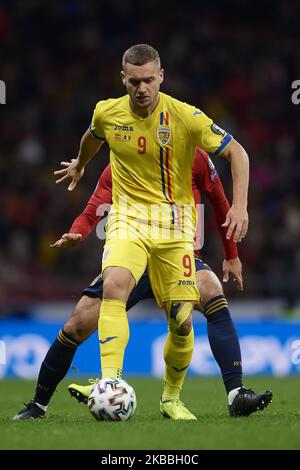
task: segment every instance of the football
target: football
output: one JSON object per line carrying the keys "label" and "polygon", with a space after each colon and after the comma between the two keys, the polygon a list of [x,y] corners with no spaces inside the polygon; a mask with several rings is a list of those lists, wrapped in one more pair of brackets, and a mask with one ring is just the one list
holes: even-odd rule
{"label": "football", "polygon": [[115,379],[107,378],[101,380],[95,384],[88,398],[88,406],[91,413],[96,420],[115,421],[125,421],[132,417],[135,411],[137,403],[134,389],[125,381],[120,379]]}

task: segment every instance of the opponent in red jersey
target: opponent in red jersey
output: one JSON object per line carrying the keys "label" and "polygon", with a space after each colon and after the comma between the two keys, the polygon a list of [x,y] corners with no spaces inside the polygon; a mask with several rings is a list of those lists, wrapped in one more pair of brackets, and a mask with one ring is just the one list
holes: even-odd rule
{"label": "opponent in red jersey", "polygon": [[[208,336],[212,352],[220,368],[228,397],[228,408],[231,416],[248,415],[268,405],[272,397],[271,391],[258,394],[242,386],[242,371],[241,356],[238,337],[232,321],[220,281],[210,268],[201,259],[200,250],[195,250],[195,258],[197,285],[201,295],[201,303],[196,308],[206,316]],[[100,307],[103,291],[103,280],[98,276],[89,287],[85,289],[70,318],[64,325],[42,363],[34,398],[27,407],[16,415],[15,419],[24,419],[44,416],[48,404],[57,385],[67,373],[77,348],[83,342],[97,329]],[[243,289],[242,267],[236,245],[233,241],[226,238],[226,229],[222,226],[230,206],[226,198],[221,181],[208,155],[197,148],[193,165],[192,181],[195,204],[201,204],[201,191],[207,196],[213,208],[224,250],[223,281],[227,281],[230,272],[234,276],[240,289]],[[84,211],[77,217],[68,233],[63,235],[52,247],[72,247],[86,238],[103,216],[105,207],[110,207],[112,194],[112,183],[110,166],[108,165],[100,177],[97,186]],[[153,296],[147,272],[146,271],[128,299],[127,311],[141,300]],[[80,401],[87,402],[91,387],[72,384],[69,388],[70,393]],[[97,210],[100,206],[102,215],[97,215]]]}

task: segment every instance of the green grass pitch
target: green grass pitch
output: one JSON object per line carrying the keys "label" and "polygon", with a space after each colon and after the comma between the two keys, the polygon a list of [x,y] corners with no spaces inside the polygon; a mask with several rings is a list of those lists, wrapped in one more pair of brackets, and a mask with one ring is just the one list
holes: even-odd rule
{"label": "green grass pitch", "polygon": [[[245,386],[254,388],[257,392],[270,388],[274,394],[273,402],[264,411],[256,413],[246,418],[229,418],[227,411],[226,395],[220,378],[187,378],[181,397],[191,411],[198,417],[198,421],[187,422],[166,420],[161,417],[159,411],[159,402],[161,391],[161,381],[149,378],[133,378],[126,378],[136,391],[138,404],[134,417],[129,422],[97,422],[90,414],[87,407],[68,396],[67,387],[69,380],[61,383],[50,404],[46,419],[32,421],[14,422],[10,419],[22,406],[23,402],[33,398],[34,382],[18,380],[5,380],[0,382],[0,407],[1,411],[0,426],[0,449],[96,449],[100,450],[149,449],[161,450],[208,449],[300,449],[300,377],[277,378],[263,377],[245,379]],[[76,379],[80,383],[86,383],[82,380]]]}

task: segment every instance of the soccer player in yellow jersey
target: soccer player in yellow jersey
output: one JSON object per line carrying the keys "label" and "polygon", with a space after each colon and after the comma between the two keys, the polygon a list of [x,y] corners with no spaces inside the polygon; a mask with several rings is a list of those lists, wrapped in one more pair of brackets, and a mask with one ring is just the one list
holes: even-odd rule
{"label": "soccer player in yellow jersey", "polygon": [[164,388],[160,406],[163,415],[175,419],[196,419],[178,398],[192,356],[194,340],[191,314],[194,303],[200,300],[195,280],[195,266],[193,260],[193,241],[195,217],[191,180],[192,165],[195,147],[199,146],[211,154],[224,156],[230,160],[233,180],[233,201],[224,223],[228,228],[227,237],[241,242],[248,229],[247,201],[248,179],[248,157],[242,146],[197,108],[177,100],[159,91],[164,75],[158,52],[149,45],[139,44],[128,49],[123,56],[121,77],[128,93],[120,98],[100,101],[96,106],[90,127],[82,137],[78,157],[66,169],[60,170],[60,182],[68,178],[72,179],[68,189],[72,191],[83,174],[85,166],[106,140],[110,148],[113,188],[113,203],[107,226],[107,236],[102,260],[103,294],[99,324],[99,337],[101,357],[102,377],[121,377],[124,353],[129,337],[129,329],[125,306],[130,293],[139,280],[148,264],[150,281],[158,304],[164,308],[168,319],[169,331],[164,351],[164,357],[166,365]]}

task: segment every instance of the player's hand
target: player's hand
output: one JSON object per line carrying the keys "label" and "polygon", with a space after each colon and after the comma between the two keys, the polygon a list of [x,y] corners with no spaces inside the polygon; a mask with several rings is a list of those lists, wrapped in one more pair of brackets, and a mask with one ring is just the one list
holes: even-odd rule
{"label": "player's hand", "polygon": [[82,240],[82,236],[81,234],[69,233],[64,233],[61,238],[54,243],[50,245],[50,247],[61,248],[67,248],[72,247],[78,244]]}
{"label": "player's hand", "polygon": [[234,233],[233,240],[236,243],[242,241],[246,234],[248,229],[248,214],[246,209],[237,208],[232,206],[227,213],[225,221],[222,227],[228,227],[226,238],[230,239]]}
{"label": "player's hand", "polygon": [[242,264],[239,258],[239,257],[223,261],[223,282],[228,282],[230,272],[233,276],[233,280],[237,283],[237,288],[242,291],[243,289],[243,281],[242,268]]}
{"label": "player's hand", "polygon": [[56,184],[58,184],[62,182],[66,179],[68,178],[72,179],[72,180],[68,187],[68,190],[71,191],[75,188],[79,180],[80,180],[84,173],[84,168],[78,168],[78,160],[76,159],[72,159],[71,162],[61,162],[61,165],[66,167],[60,170],[54,171],[54,175],[59,176],[59,180],[56,180]]}

